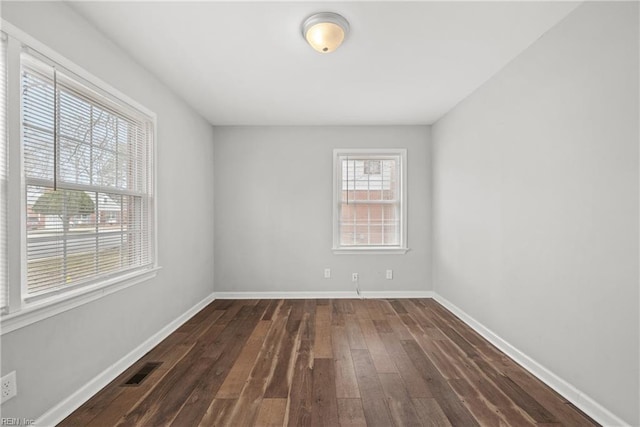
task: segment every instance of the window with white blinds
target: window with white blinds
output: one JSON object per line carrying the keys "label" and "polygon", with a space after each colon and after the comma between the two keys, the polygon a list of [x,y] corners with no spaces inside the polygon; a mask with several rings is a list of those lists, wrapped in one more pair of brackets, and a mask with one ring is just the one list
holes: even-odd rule
{"label": "window with white blinds", "polygon": [[23,163],[25,180],[26,224],[26,298],[72,288],[148,267],[154,265],[152,172],[153,120],[134,108],[53,64],[27,52],[21,54],[21,103]]}
{"label": "window with white blinds", "polygon": [[406,149],[376,150],[351,150],[335,149],[334,154],[335,199],[334,212],[334,250],[389,251],[406,252],[406,219],[405,196],[406,174],[405,175]]}
{"label": "window with white blinds", "polygon": [[8,303],[8,252],[7,219],[7,156],[8,152],[7,135],[7,63],[7,37],[5,33],[0,33],[0,140],[0,312],[6,312]]}

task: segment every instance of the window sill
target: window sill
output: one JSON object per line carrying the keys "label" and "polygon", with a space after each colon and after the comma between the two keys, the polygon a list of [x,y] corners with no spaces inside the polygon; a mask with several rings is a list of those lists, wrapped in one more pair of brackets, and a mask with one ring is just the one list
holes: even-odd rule
{"label": "window sill", "polygon": [[357,248],[333,248],[332,250],[334,254],[349,254],[353,255],[355,254],[360,255],[364,254],[381,255],[402,255],[407,253],[411,249],[407,248],[400,248],[368,247],[361,247]]}
{"label": "window sill", "polygon": [[108,295],[154,278],[161,267],[155,267],[147,270],[140,271],[85,287],[35,302],[25,302],[21,310],[11,313],[3,314],[0,320],[0,335],[11,332],[80,306]]}

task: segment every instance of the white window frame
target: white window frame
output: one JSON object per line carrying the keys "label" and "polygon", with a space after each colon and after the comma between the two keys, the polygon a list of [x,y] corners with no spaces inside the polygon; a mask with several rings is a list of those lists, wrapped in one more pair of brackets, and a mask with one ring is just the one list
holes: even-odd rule
{"label": "white window frame", "polygon": [[[407,199],[407,150],[403,148],[394,148],[382,149],[378,148],[364,149],[347,149],[341,148],[333,150],[333,243],[332,250],[334,254],[404,254],[410,250],[408,246],[407,223],[408,218]],[[341,245],[340,234],[340,211],[342,187],[342,167],[340,159],[346,156],[353,157],[373,157],[392,156],[400,158],[400,169],[399,173],[400,181],[400,237],[399,245],[389,246],[374,246],[368,245],[364,246],[345,246]]]}
{"label": "white window frame", "polygon": [[[160,268],[158,263],[156,166],[157,162],[157,117],[155,113],[78,66],[41,42],[4,20],[0,20],[2,31],[8,35],[7,56],[7,91],[8,173],[7,215],[8,233],[8,280],[9,302],[7,312],[0,317],[0,335],[13,331],[98,299],[115,292],[149,280],[156,276]],[[98,90],[125,103],[149,117],[152,124],[152,139],[150,204],[151,238],[153,264],[148,268],[126,273],[73,288],[37,298],[27,297],[26,224],[26,182],[23,166],[21,110],[21,70],[20,53],[25,45],[53,63],[59,68],[88,82]]]}

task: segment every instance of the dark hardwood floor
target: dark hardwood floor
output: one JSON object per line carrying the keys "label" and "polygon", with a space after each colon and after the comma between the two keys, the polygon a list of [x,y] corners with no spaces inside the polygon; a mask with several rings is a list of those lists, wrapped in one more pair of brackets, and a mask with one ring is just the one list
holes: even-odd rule
{"label": "dark hardwood floor", "polygon": [[[307,426],[561,426],[588,426],[597,424],[494,347],[431,298],[400,300],[215,300],[62,422],[60,426]],[[149,362],[162,362],[140,382],[140,376],[133,375]],[[140,384],[125,385],[130,379]]]}

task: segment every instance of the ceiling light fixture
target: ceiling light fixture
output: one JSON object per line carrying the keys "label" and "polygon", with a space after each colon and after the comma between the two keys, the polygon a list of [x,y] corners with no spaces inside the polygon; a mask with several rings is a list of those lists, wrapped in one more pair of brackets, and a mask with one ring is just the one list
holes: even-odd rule
{"label": "ceiling light fixture", "polygon": [[345,18],[338,14],[330,12],[322,12],[310,16],[302,23],[302,34],[312,48],[321,53],[330,53],[337,49],[342,43],[349,31],[349,23]]}

